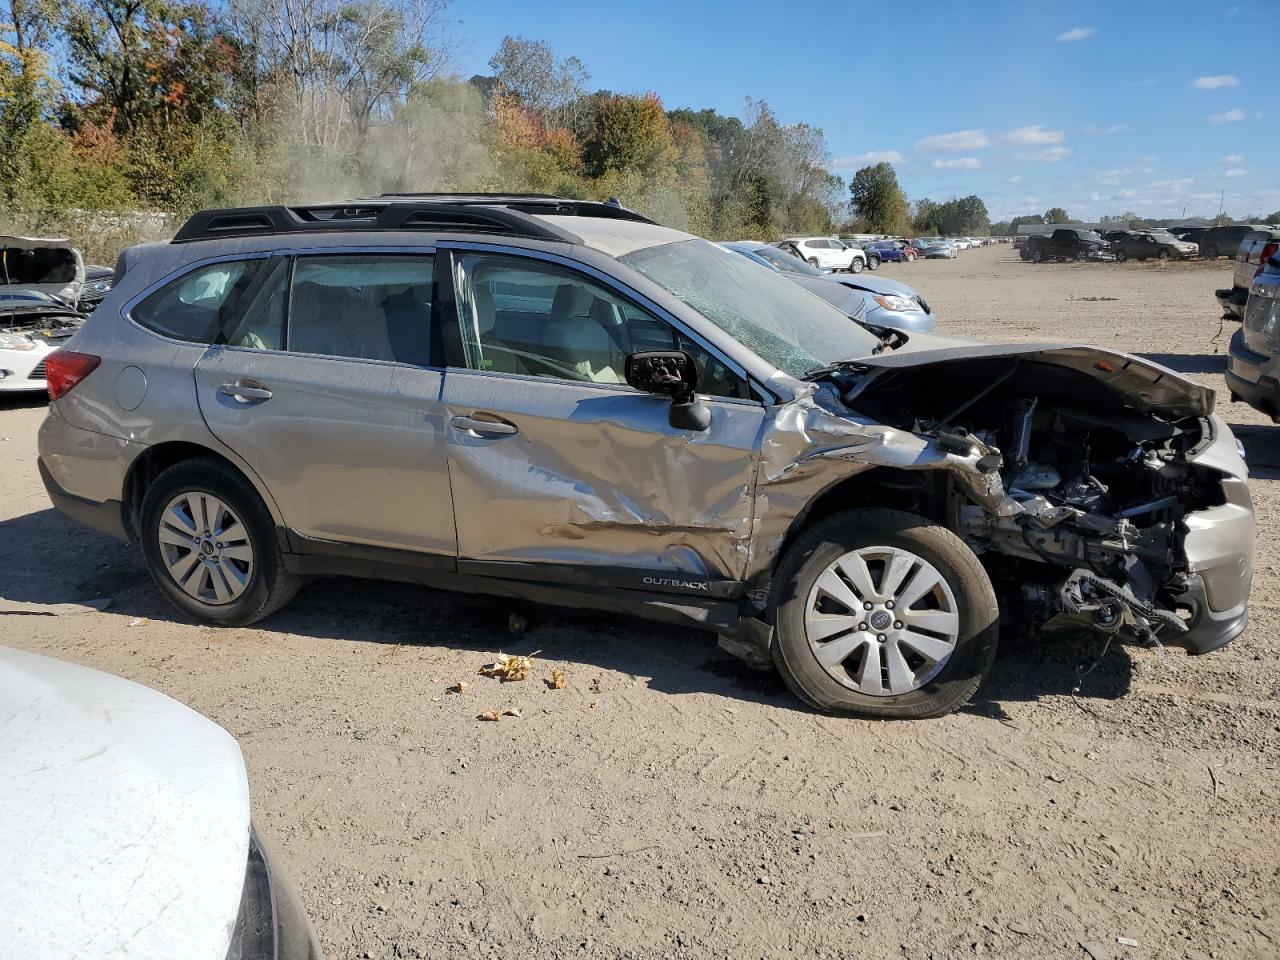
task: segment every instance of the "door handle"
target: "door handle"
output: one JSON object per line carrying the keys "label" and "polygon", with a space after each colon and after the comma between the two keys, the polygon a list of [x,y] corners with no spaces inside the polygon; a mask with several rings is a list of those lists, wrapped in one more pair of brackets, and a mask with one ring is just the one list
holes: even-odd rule
{"label": "door handle", "polygon": [[270,399],[273,395],[272,391],[253,381],[238,380],[232,383],[223,383],[218,389],[219,394],[231,397],[244,404],[257,404]]}
{"label": "door handle", "polygon": [[481,435],[509,435],[518,433],[518,429],[514,424],[501,420],[490,420],[478,419],[473,416],[455,416],[450,421],[452,426],[458,429]]}

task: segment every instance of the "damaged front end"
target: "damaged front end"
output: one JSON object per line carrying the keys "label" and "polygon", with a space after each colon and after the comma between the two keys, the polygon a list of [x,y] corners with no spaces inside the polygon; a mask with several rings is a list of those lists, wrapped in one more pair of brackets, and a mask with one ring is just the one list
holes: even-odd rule
{"label": "damaged front end", "polygon": [[[1220,648],[1244,630],[1252,566],[1254,527],[1244,459],[1227,426],[1212,413],[1213,393],[1147,361],[1086,347],[1044,345],[996,347],[946,344],[937,349],[899,351],[823,371],[814,392],[776,420],[765,445],[760,494],[764,503],[801,497],[817,461],[845,464],[849,475],[869,472],[884,491],[911,490],[906,508],[930,514],[958,534],[980,557],[1002,595],[1002,619],[1030,631],[1086,628],[1146,643],[1178,644],[1197,654]],[[761,521],[768,535],[767,509]]]}

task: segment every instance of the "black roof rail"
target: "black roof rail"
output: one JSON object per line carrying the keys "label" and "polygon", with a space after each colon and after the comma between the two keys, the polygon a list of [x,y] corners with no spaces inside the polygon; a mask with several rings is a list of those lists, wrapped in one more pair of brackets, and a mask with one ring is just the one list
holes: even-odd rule
{"label": "black roof rail", "polygon": [[434,193],[383,193],[376,200],[418,201],[504,207],[536,214],[574,216],[586,216],[624,220],[647,223],[656,222],[622,205],[618,198],[610,197],[606,202],[575,199],[545,194],[509,194],[487,193],[450,194]]}
{"label": "black roof rail", "polygon": [[301,206],[280,205],[206,210],[192,215],[173,237],[175,243],[226,238],[322,232],[424,230],[505,235],[580,244],[582,240],[570,232],[537,219],[529,214],[551,212],[550,201],[578,203],[551,197],[510,197],[482,200],[480,195],[409,195],[395,198],[383,198]]}

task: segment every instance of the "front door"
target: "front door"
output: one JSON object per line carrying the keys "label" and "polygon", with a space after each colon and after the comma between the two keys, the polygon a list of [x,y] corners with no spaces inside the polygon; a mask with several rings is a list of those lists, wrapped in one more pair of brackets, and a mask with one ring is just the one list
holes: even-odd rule
{"label": "front door", "polygon": [[454,557],[456,547],[444,445],[443,371],[432,337],[433,256],[374,253],[276,258],[241,314],[227,329],[224,344],[211,347],[197,363],[195,377],[201,411],[211,431],[255,470],[274,498],[290,531],[307,539],[399,548]]}
{"label": "front door", "polygon": [[[696,347],[664,320],[644,310],[607,285],[566,267],[518,254],[459,253],[455,274],[463,357],[445,373],[449,462],[461,570],[534,579],[564,579],[649,590],[714,593],[743,576],[747,559],[763,406],[747,397],[744,383],[703,348]],[[669,400],[633,390],[622,379],[627,353],[678,347],[693,352],[713,416],[708,431],[676,430],[669,424]]]}

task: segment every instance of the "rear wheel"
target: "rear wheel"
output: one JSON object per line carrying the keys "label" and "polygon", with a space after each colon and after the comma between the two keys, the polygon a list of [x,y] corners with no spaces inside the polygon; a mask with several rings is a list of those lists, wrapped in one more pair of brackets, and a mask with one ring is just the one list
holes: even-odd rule
{"label": "rear wheel", "polygon": [[892,510],[868,509],[841,513],[818,523],[799,538],[780,564],[777,582],[775,664],[793,692],[822,711],[880,717],[923,718],[953,712],[969,700],[990,668],[998,640],[998,606],[990,580],[973,552],[949,530],[921,516]]}
{"label": "rear wheel", "polygon": [[1031,258],[1034,263],[1041,263],[1045,262],[1045,257],[1042,251],[1038,250],[1032,251]]}
{"label": "rear wheel", "polygon": [[873,271],[878,269],[881,263],[881,259],[875,255],[869,255],[867,262],[867,268]]}
{"label": "rear wheel", "polygon": [[1164,261],[1170,259],[1170,251],[1166,249],[1162,249],[1158,252],[1157,257],[1158,259]]}
{"label": "rear wheel", "polygon": [[211,457],[184,461],[164,471],[150,486],[143,500],[139,531],[147,566],[158,587],[176,607],[199,620],[224,625],[246,625],[267,616],[286,604],[296,592],[302,581],[286,571],[269,512],[252,486],[230,466]]}
{"label": "rear wheel", "polygon": [[851,262],[850,267],[850,272],[856,274],[861,272],[864,268],[864,264],[862,260],[858,258],[854,258]]}
{"label": "rear wheel", "polygon": [[808,258],[808,263],[815,268],[819,268],[819,260],[815,257]]}

